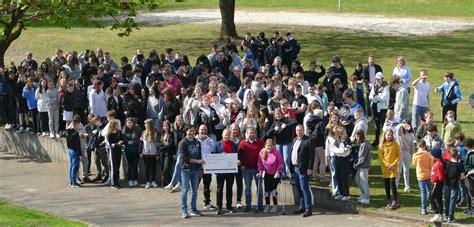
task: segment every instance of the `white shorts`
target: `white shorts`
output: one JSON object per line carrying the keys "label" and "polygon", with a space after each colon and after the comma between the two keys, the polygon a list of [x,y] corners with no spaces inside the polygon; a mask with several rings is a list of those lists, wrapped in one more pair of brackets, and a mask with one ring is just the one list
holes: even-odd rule
{"label": "white shorts", "polygon": [[63,120],[66,121],[72,121],[73,119],[73,112],[71,111],[63,111]]}

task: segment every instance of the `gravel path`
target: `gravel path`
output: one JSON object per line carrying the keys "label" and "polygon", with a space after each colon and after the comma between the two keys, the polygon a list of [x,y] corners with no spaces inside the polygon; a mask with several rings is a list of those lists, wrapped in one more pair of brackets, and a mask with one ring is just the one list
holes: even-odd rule
{"label": "gravel path", "polygon": [[[298,12],[290,12],[276,11],[272,12],[264,11],[253,12],[249,11],[236,11],[235,16],[235,20],[236,24],[260,24],[309,26],[326,27],[342,29],[348,29],[359,32],[363,32],[394,36],[408,36],[412,35],[421,36],[426,36],[438,34],[447,33],[458,30],[465,30],[474,28],[474,22],[465,20],[447,19],[431,19],[409,18],[405,17],[401,18],[376,15],[346,14],[322,13]],[[140,22],[164,24],[186,23],[209,24],[219,24],[221,16],[219,10],[215,9],[191,9],[187,10],[175,10],[159,12],[142,13],[137,16],[136,21]]]}

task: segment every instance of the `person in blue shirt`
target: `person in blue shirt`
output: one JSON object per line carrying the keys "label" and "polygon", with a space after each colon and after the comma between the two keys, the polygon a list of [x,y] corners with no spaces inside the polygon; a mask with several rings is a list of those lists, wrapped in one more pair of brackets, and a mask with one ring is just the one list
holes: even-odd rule
{"label": "person in blue shirt", "polygon": [[454,117],[456,121],[457,119],[457,105],[462,99],[461,92],[458,81],[454,78],[454,74],[451,72],[446,72],[444,76],[444,80],[445,82],[440,86],[434,89],[436,93],[442,93],[442,99],[441,103],[443,108],[442,113],[442,119],[445,119],[445,114],[446,116],[447,111],[452,110],[456,113]]}
{"label": "person in blue shirt", "polygon": [[343,94],[343,100],[349,107],[350,112],[350,116],[354,117],[354,113],[356,109],[361,109],[363,114],[365,115],[365,112],[363,106],[355,101],[354,100],[354,94],[351,89],[347,89]]}
{"label": "person in blue shirt", "polygon": [[32,119],[33,123],[33,129],[32,131],[27,129],[28,132],[31,133],[36,134],[38,129],[38,124],[37,120],[38,118],[37,101],[35,97],[35,92],[38,86],[34,83],[33,78],[29,77],[27,80],[25,87],[23,88],[22,97],[26,99],[29,111],[29,113]]}

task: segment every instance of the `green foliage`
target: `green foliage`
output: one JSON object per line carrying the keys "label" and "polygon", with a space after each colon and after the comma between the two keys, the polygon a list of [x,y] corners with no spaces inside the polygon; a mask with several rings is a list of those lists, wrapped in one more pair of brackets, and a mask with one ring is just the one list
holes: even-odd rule
{"label": "green foliage", "polygon": [[18,206],[0,201],[0,226],[86,226],[79,222],[66,219],[29,209]]}

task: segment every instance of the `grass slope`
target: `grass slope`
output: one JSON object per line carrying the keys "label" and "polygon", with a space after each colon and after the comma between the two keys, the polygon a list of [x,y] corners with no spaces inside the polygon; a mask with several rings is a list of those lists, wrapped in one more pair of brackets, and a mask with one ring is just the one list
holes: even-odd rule
{"label": "grass slope", "polygon": [[66,219],[51,215],[41,212],[7,203],[0,201],[0,226],[86,226],[79,222]]}
{"label": "grass slope", "polygon": [[[471,78],[474,70],[474,46],[471,41],[474,36],[474,30],[457,32],[450,34],[431,37],[382,37],[374,35],[309,27],[273,26],[239,26],[240,34],[248,31],[255,34],[261,31],[271,32],[275,30],[286,31],[291,31],[302,46],[300,58],[306,66],[312,59],[316,59],[325,66],[329,65],[330,59],[334,54],[342,55],[343,62],[349,75],[358,61],[366,64],[367,55],[372,54],[376,55],[377,63],[381,64],[388,78],[395,64],[397,56],[402,55],[406,57],[407,65],[411,67],[413,76],[417,77],[420,70],[424,68],[428,69],[430,76],[429,80],[432,86],[438,86],[442,83],[444,71],[452,70],[460,82],[464,97],[459,107],[459,113],[458,117],[467,136],[474,136],[474,114],[467,101],[468,95],[473,91],[474,82]],[[144,27],[133,33],[131,37],[121,38],[117,37],[114,30],[86,28],[67,30],[60,28],[30,28],[12,45],[7,54],[6,60],[11,59],[18,63],[26,50],[31,50],[34,54],[34,58],[40,61],[46,57],[51,57],[58,46],[64,50],[83,50],[87,48],[92,49],[99,47],[111,52],[113,58],[117,60],[122,56],[131,57],[136,48],[141,48],[147,52],[152,48],[156,48],[163,53],[166,47],[172,47],[181,52],[190,56],[190,61],[194,64],[196,56],[209,53],[212,40],[219,35],[219,26],[207,25],[170,25],[161,27]],[[383,184],[380,174],[380,165],[375,151],[372,156],[373,164],[370,174],[372,202],[367,208],[372,209],[384,207],[385,195]],[[419,192],[413,168],[411,174],[412,194],[400,193],[401,206],[400,211],[415,214],[419,211]],[[440,127],[441,110],[440,105],[441,94],[430,94],[431,109],[435,115],[435,119]],[[459,211],[456,216],[462,223],[474,223],[474,219],[464,215]],[[360,191],[355,187],[351,187],[351,194],[358,196]],[[371,123],[369,131],[369,139],[373,139],[373,126]]]}
{"label": "grass slope", "polygon": [[[379,14],[397,16],[434,17],[455,17],[474,18],[474,2],[470,0],[459,0],[446,2],[442,0],[341,0],[342,4],[342,12],[347,13],[360,13]],[[338,0],[295,0],[288,1],[280,0],[261,0],[257,1],[251,0],[238,0],[236,3],[236,9],[259,10],[286,10],[329,12],[338,12]],[[184,0],[180,1],[170,0],[165,0],[160,9],[202,8],[218,8],[218,1],[214,0]]]}

